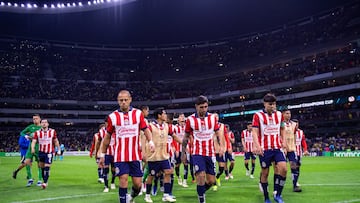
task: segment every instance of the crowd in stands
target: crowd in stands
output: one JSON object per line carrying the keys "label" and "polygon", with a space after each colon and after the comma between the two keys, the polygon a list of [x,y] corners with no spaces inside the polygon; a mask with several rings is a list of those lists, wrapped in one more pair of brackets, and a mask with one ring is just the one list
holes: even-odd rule
{"label": "crowd in stands", "polygon": [[[360,66],[360,46],[355,40],[360,35],[359,26],[354,19],[359,18],[358,5],[352,5],[319,15],[310,17],[303,21],[285,25],[278,29],[245,37],[229,39],[218,44],[214,43],[207,45],[180,45],[167,50],[130,50],[116,51],[103,49],[95,50],[68,46],[62,47],[50,42],[27,40],[0,40],[0,98],[35,99],[50,99],[88,101],[114,101],[119,90],[125,88],[131,91],[134,101],[144,101],[193,97],[200,94],[209,95],[231,91],[259,87],[287,81],[299,81],[305,77],[330,72],[338,72]],[[309,133],[308,140],[309,150],[316,152],[329,150],[359,149],[360,139],[358,132],[352,133],[326,134],[315,128],[308,128],[312,122],[322,117],[321,123],[335,126],[342,121],[360,120],[359,106],[348,107],[346,111],[343,105],[340,109],[333,105],[334,109],[326,109],[304,108],[294,111],[294,115],[304,127],[305,134]],[[89,150],[95,129],[90,126],[87,130],[59,127],[57,129],[60,143],[63,143],[68,151],[82,151]],[[342,78],[329,79],[319,82],[293,87],[291,93],[360,82],[360,74],[356,74]],[[18,134],[22,129],[4,130],[0,145],[0,151],[18,151]],[[230,125],[237,136],[244,127],[243,121],[231,121]],[[318,50],[301,56],[289,55],[302,50],[308,50],[312,48]],[[241,140],[237,139],[236,150],[241,151]],[[274,90],[276,94],[286,93],[287,89]],[[334,48],[329,44],[334,41],[341,43]],[[257,62],[264,65],[248,66]],[[228,101],[218,100],[214,104]],[[288,56],[279,61],[280,56]],[[31,107],[40,109],[40,105]],[[349,37],[353,41],[349,45]]]}
{"label": "crowd in stands", "polygon": [[[1,88],[0,96],[14,98],[31,98],[77,100],[114,100],[117,91],[123,87],[132,91],[134,99],[140,101],[192,97],[201,94],[214,94],[224,91],[239,90],[299,79],[309,76],[326,72],[339,71],[360,65],[359,49],[357,43],[349,44],[346,37],[353,36],[359,36],[357,24],[349,25],[359,14],[356,9],[358,5],[350,7],[339,8],[331,12],[316,16],[310,17],[304,22],[285,25],[281,29],[238,39],[231,39],[218,45],[201,47],[191,46],[169,50],[146,51],[142,50],[134,51],[91,50],[68,47],[58,47],[54,44],[30,40],[11,42],[1,42],[0,59]],[[267,62],[264,66],[243,68],[248,61],[258,62],[267,57],[272,58],[289,52],[293,48],[302,49],[340,39],[344,39],[343,47],[301,57],[289,58],[287,60]],[[189,84],[188,77],[201,76]],[[201,78],[205,75],[213,75],[207,81]],[[175,79],[183,78],[182,82],[170,82]]]}

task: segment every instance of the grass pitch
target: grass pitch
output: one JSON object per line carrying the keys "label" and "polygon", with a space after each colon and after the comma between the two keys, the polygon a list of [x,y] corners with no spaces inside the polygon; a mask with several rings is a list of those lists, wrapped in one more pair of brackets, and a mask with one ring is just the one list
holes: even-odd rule
{"label": "grass pitch", "polygon": [[[66,156],[63,161],[55,161],[51,168],[49,183],[48,188],[43,190],[35,185],[26,188],[26,172],[25,168],[18,173],[17,179],[12,179],[12,171],[19,165],[19,157],[0,157],[0,203],[21,202],[36,202],[67,203],[82,202],[86,203],[111,202],[118,202],[118,189],[112,190],[108,193],[103,193],[103,185],[97,182],[97,167],[94,159],[88,157],[74,156]],[[298,193],[292,192],[292,184],[290,170],[288,172],[287,181],[283,193],[283,198],[286,203],[297,203],[301,202],[310,203],[327,202],[331,203],[360,202],[360,158],[310,157],[304,157],[302,163],[299,181],[304,192]],[[263,197],[258,188],[258,182],[260,170],[258,160],[256,162],[255,179],[251,179],[245,175],[245,169],[243,163],[243,157],[237,157],[233,173],[234,179],[225,182],[223,175],[221,178],[222,185],[216,193],[211,190],[206,192],[206,197],[207,203],[228,203],[251,202],[263,202]],[[197,201],[196,185],[188,181],[189,188],[184,188],[178,185],[175,178],[173,193],[177,197],[177,202],[184,203],[193,203]],[[157,196],[152,196],[153,202],[161,202],[162,193],[159,191]],[[269,177],[269,188],[272,192],[273,182],[273,178],[271,174]],[[143,196],[136,197],[136,203],[144,203]],[[33,167],[33,176],[37,182],[37,168]]]}

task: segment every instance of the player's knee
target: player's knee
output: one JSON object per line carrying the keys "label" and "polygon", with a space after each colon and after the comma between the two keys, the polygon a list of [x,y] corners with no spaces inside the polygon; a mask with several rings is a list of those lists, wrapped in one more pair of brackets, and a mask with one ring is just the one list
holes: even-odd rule
{"label": "player's knee", "polygon": [[293,162],[290,162],[290,168],[293,169],[297,169],[298,167],[297,163]]}

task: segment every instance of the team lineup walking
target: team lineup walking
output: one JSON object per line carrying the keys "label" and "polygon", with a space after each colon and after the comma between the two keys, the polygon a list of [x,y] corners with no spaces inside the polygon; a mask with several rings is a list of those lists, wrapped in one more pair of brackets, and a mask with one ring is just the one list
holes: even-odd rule
{"label": "team lineup walking", "polygon": [[[130,92],[126,90],[120,90],[117,99],[119,108],[107,116],[94,135],[90,151],[90,157],[95,157],[97,167],[97,181],[103,185],[103,193],[118,189],[118,202],[123,203],[131,203],[143,195],[143,201],[150,203],[154,202],[152,198],[162,192],[162,202],[176,202],[177,192],[173,190],[175,179],[178,185],[188,190],[190,184],[196,185],[193,202],[205,203],[208,190],[221,194],[222,186],[239,177],[234,177],[232,172],[244,166],[245,170],[244,177],[255,178],[257,155],[260,162],[260,175],[259,188],[264,197],[264,203],[271,202],[270,192],[277,203],[283,203],[282,192],[285,186],[287,171],[287,159],[290,162],[293,192],[301,192],[299,181],[301,161],[302,155],[308,155],[307,146],[304,133],[299,127],[299,121],[295,119],[291,120],[291,112],[287,108],[280,112],[276,110],[276,97],[272,94],[266,94],[263,99],[264,109],[254,113],[252,122],[242,121],[246,126],[238,136],[242,144],[244,162],[235,165],[233,146],[236,138],[229,125],[221,122],[219,114],[209,112],[209,100],[204,96],[198,96],[195,101],[195,112],[187,117],[182,112],[175,118],[162,107],[153,110],[152,119],[147,119],[151,110],[146,106],[137,109],[131,105],[132,99]],[[55,154],[62,155],[63,150],[60,146],[55,130],[49,128],[48,120],[41,119],[37,113],[33,118],[34,123],[22,132],[21,140],[32,138],[31,143],[27,142],[28,151],[39,160],[39,184],[43,189],[47,188],[51,165]],[[270,167],[274,168],[274,192],[269,191],[268,181]],[[13,179],[22,167],[28,166],[22,156],[22,163],[13,173]],[[132,185],[129,193],[128,177],[131,177]],[[30,174],[27,187],[33,183]],[[183,167],[183,178],[180,174],[181,163]],[[191,181],[187,180],[190,171]]]}

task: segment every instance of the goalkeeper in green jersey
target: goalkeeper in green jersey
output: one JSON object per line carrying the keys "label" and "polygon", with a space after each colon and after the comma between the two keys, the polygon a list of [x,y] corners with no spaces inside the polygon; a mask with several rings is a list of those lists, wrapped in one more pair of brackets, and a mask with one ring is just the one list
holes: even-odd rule
{"label": "goalkeeper in green jersey", "polygon": [[[38,156],[39,146],[40,145],[36,144],[35,149],[36,150],[35,154],[31,154],[31,145],[29,145],[28,149],[25,156],[25,162],[20,165],[13,173],[13,178],[16,179],[17,174],[22,168],[26,166],[27,176],[28,182],[26,186],[31,186],[33,183],[31,168],[33,158],[35,158],[35,161],[38,162]],[[32,118],[33,120],[33,124],[28,125],[22,132],[21,130],[20,136],[23,136],[31,142],[34,132],[35,132],[41,129],[40,121],[41,121],[40,115],[36,114],[34,114]],[[42,174],[41,169],[38,164],[38,181],[37,185],[41,187],[42,181]]]}

